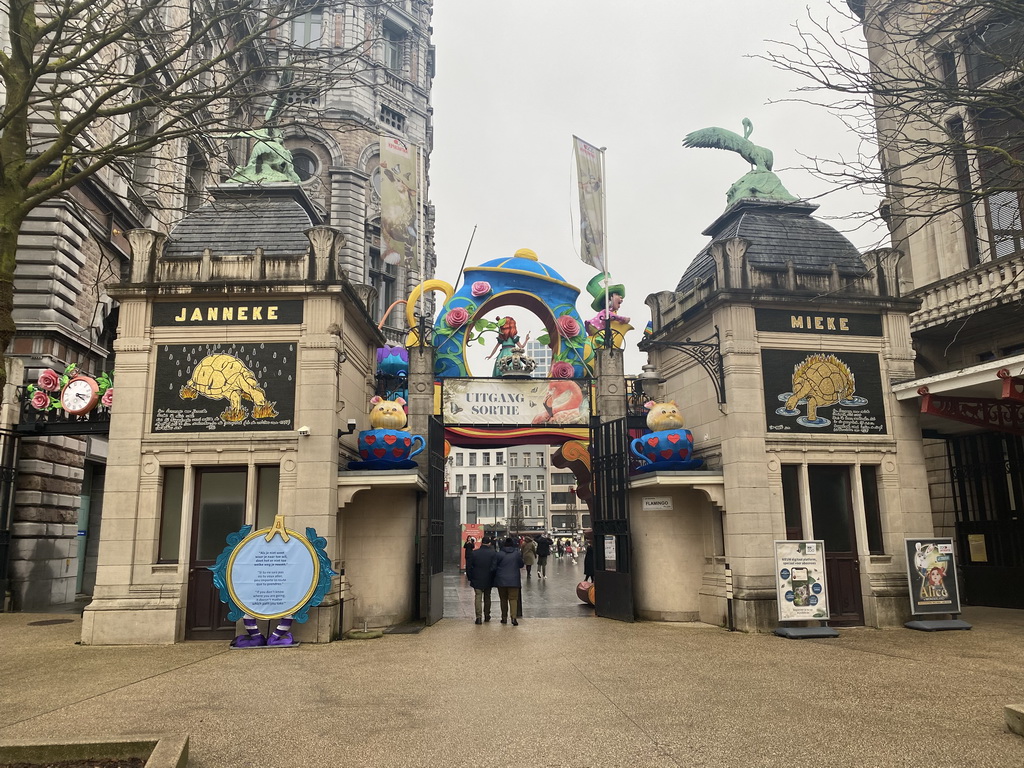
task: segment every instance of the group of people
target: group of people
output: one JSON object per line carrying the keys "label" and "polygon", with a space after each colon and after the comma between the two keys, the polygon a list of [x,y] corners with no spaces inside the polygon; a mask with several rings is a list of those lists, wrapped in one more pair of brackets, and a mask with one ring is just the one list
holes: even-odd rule
{"label": "group of people", "polygon": [[[495,540],[488,536],[484,537],[478,549],[472,536],[465,543],[465,562],[466,576],[475,592],[475,624],[489,622],[491,618],[492,588],[498,588],[502,624],[507,624],[510,617],[512,626],[518,626],[519,600],[522,583],[520,571],[525,568],[527,580],[532,578],[535,565],[538,579],[547,579],[547,561],[551,555],[572,557],[575,563],[581,547],[579,542],[565,537],[556,541],[546,534],[535,537],[504,538],[499,549],[495,549]],[[593,547],[586,547],[587,552],[584,561],[584,579],[593,579]]]}

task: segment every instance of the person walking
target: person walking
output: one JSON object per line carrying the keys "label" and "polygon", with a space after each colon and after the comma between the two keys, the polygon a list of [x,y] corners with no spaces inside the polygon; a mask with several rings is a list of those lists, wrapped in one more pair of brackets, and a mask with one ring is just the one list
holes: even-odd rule
{"label": "person walking", "polygon": [[504,540],[501,550],[497,554],[494,566],[494,585],[498,590],[501,612],[501,623],[506,625],[508,617],[511,613],[511,624],[516,627],[518,623],[516,616],[518,612],[519,594],[521,587],[521,576],[520,571],[525,565],[522,554],[516,545],[515,540],[510,537]]}
{"label": "person walking", "polygon": [[485,536],[479,549],[472,551],[467,562],[467,576],[471,585],[475,591],[475,624],[479,625],[484,621],[490,621],[494,573],[498,554],[492,546],[492,538]]}
{"label": "person walking", "polygon": [[593,537],[585,539],[585,554],[583,559],[584,581],[594,582],[595,565],[594,564],[595,558]]}
{"label": "person walking", "polygon": [[464,551],[464,569],[467,574],[468,579],[468,569],[471,556],[476,547],[476,543],[474,537],[468,537],[463,547]]}
{"label": "person walking", "polygon": [[546,568],[547,560],[551,553],[551,549],[554,542],[547,534],[542,534],[537,540],[537,549],[536,553],[537,557],[537,563],[538,579],[546,578]]}
{"label": "person walking", "polygon": [[538,547],[537,542],[527,536],[521,547],[521,551],[526,570],[526,576],[528,580],[531,579],[531,572],[537,558],[537,553]]}

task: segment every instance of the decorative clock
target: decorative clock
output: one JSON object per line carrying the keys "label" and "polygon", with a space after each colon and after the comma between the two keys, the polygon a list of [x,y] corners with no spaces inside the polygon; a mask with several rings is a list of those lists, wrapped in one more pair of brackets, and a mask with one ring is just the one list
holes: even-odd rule
{"label": "decorative clock", "polygon": [[61,392],[60,399],[60,405],[68,413],[72,415],[81,415],[87,413],[94,408],[99,399],[99,386],[96,380],[88,376],[78,375],[68,381]]}

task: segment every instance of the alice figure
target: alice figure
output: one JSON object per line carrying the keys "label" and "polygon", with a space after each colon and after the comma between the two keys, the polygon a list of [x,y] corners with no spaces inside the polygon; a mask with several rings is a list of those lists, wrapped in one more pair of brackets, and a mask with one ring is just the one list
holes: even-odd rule
{"label": "alice figure", "polygon": [[528,332],[524,341],[520,341],[515,320],[511,316],[505,317],[502,324],[498,330],[498,339],[492,351],[485,359],[490,359],[498,352],[492,371],[492,377],[501,377],[503,373],[499,366],[503,359],[512,356],[513,352],[524,353],[525,345],[531,337]]}

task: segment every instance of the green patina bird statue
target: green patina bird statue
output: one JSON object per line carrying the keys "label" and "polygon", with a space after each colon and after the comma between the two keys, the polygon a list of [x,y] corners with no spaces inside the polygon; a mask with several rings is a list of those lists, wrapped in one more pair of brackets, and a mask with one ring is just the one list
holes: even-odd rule
{"label": "green patina bird statue", "polygon": [[690,148],[717,148],[729,150],[738,153],[753,166],[755,171],[771,171],[773,166],[773,154],[771,150],[757,145],[748,140],[753,128],[752,122],[747,118],[743,118],[742,123],[745,132],[742,137],[736,133],[719,127],[711,127],[695,131],[685,136],[682,146]]}

